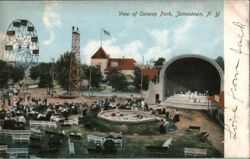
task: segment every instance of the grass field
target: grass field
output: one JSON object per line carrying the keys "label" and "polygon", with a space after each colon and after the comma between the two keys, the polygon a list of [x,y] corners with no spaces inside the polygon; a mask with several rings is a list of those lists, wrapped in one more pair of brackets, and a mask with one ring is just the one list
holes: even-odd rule
{"label": "grass field", "polygon": [[[118,151],[116,155],[108,155],[88,154],[87,149],[89,147],[94,147],[95,145],[87,142],[87,135],[91,135],[108,136],[112,132],[117,132],[121,124],[102,120],[93,116],[91,117],[87,117],[82,120],[78,126],[73,126],[68,128],[64,128],[66,135],[60,147],[60,151],[57,153],[49,153],[41,155],[35,153],[35,151],[31,153],[37,154],[35,155],[39,157],[44,157],[55,158],[53,157],[62,158],[98,158],[102,157],[121,158],[142,158],[153,157],[157,158],[180,157],[184,157],[184,151],[183,153],[185,147],[203,148],[208,150],[208,157],[223,157],[221,153],[209,142],[205,143],[200,140],[197,132],[185,132],[184,135],[180,136],[175,135],[175,130],[166,135],[161,135],[159,132],[159,128],[158,121],[151,122],[147,123],[137,124],[126,124],[128,128],[128,131],[123,140],[123,148],[118,148]],[[168,154],[150,154],[146,152],[145,147],[149,145],[161,146],[171,135],[172,139],[172,144],[170,147]],[[78,131],[82,132],[83,138],[81,141],[74,141],[75,151],[74,155],[69,154],[68,143],[68,134],[71,132],[76,132]],[[11,147],[27,147],[27,144],[21,144],[15,143],[15,145],[12,144],[11,137],[6,137],[0,136],[1,143],[7,143]],[[48,148],[49,135],[44,135],[42,139],[38,144],[44,148]],[[84,127],[83,124],[89,123],[93,126],[94,130],[89,130]],[[52,128],[48,130],[54,130]]]}

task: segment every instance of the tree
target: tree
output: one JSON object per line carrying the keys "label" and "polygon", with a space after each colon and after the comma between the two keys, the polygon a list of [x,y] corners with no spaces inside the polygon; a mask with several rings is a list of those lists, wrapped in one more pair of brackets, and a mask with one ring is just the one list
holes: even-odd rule
{"label": "tree", "polygon": [[91,67],[91,86],[97,88],[99,88],[99,84],[102,80],[102,74],[100,68],[98,67],[88,66],[86,64],[82,65],[82,72],[86,73],[83,76],[83,78],[88,80],[89,82],[90,78],[90,67]]}
{"label": "tree", "polygon": [[29,77],[33,80],[34,80],[34,81],[38,79],[40,75],[40,71],[39,66],[41,65],[35,65],[37,66],[32,66],[30,69],[30,73]]}
{"label": "tree", "polygon": [[8,80],[11,79],[12,79],[14,83],[18,82],[23,79],[25,74],[24,73],[24,68],[21,66],[16,66],[8,65],[8,63],[4,61],[0,60],[0,88],[3,88],[8,86]]}
{"label": "tree", "polygon": [[166,59],[161,57],[159,58],[157,59],[159,60],[154,61],[154,66],[163,66],[164,63]]}
{"label": "tree", "polygon": [[10,69],[9,67],[10,75],[10,79],[12,79],[14,83],[18,82],[24,78],[25,73],[24,72],[24,68],[21,66],[15,66],[9,65]]}
{"label": "tree", "polygon": [[39,66],[39,82],[38,86],[41,88],[49,88],[49,91],[47,92],[50,92],[50,90],[53,86],[53,83],[51,73],[51,64],[49,63],[40,63]]}
{"label": "tree", "polygon": [[7,62],[0,60],[0,88],[8,87],[7,86],[9,76],[8,65],[7,67]]}
{"label": "tree", "polygon": [[224,71],[224,61],[223,57],[220,56],[215,59],[216,63],[220,66],[223,71]]}
{"label": "tree", "polygon": [[109,72],[106,78],[107,82],[108,80],[109,85],[110,85],[116,90],[123,91],[121,90],[126,90],[128,86],[128,83],[126,79],[125,75],[119,72]]}
{"label": "tree", "polygon": [[[142,73],[141,74],[141,69],[137,67],[134,71],[134,77],[135,75],[134,81],[134,85],[137,91],[141,90],[141,79],[142,81],[141,77]],[[142,86],[143,90],[147,90],[148,88],[149,83],[149,79],[148,76],[143,75],[143,81]]]}
{"label": "tree", "polygon": [[56,80],[60,86],[64,89],[68,91],[69,83],[69,79],[70,63],[71,56],[70,52],[65,52],[64,54],[60,56],[60,57],[57,61],[55,65],[55,71],[56,69],[55,74]]}

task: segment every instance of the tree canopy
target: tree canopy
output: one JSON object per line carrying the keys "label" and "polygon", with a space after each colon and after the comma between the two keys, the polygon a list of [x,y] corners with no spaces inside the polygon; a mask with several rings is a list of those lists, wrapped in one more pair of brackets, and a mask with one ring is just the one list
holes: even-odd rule
{"label": "tree canopy", "polygon": [[224,61],[223,57],[220,56],[215,59],[215,60],[219,66],[220,66],[223,71],[224,71]]}
{"label": "tree canopy", "polygon": [[90,79],[90,67],[91,69],[91,86],[97,88],[99,87],[99,84],[102,80],[102,74],[100,68],[86,65],[85,63],[83,66],[82,64],[82,72],[84,72],[83,77],[85,79],[89,81]]}
{"label": "tree canopy", "polygon": [[116,72],[112,72],[108,73],[107,77],[106,78],[107,81],[109,85],[110,85],[117,91],[122,91],[127,89],[128,87],[128,83],[124,74],[114,71]]}
{"label": "tree canopy", "polygon": [[153,60],[154,66],[163,66],[164,63],[166,59],[162,57],[158,58],[158,60],[154,61]]}
{"label": "tree canopy", "polygon": [[[141,78],[142,72],[141,74],[141,69],[137,67],[134,71],[134,78],[135,76],[134,81],[134,85],[137,91],[141,90]],[[148,88],[149,83],[149,79],[148,76],[143,75],[143,82],[142,84],[143,90],[147,90]]]}
{"label": "tree canopy", "polygon": [[52,69],[51,71],[51,63],[41,63],[35,66],[32,66],[30,70],[30,75],[31,79],[35,80],[39,78],[39,81],[38,86],[41,88],[51,88],[53,87],[53,83],[51,73]]}
{"label": "tree canopy", "polygon": [[22,66],[10,65],[6,62],[1,60],[0,61],[0,88],[3,88],[8,86],[8,80],[11,79],[12,79],[14,83],[16,83],[23,79],[25,74],[24,72],[24,68]]}
{"label": "tree canopy", "polygon": [[60,86],[64,89],[68,91],[69,81],[70,62],[71,56],[70,52],[64,52],[66,53],[62,54],[56,62],[55,69],[55,74],[56,80]]}

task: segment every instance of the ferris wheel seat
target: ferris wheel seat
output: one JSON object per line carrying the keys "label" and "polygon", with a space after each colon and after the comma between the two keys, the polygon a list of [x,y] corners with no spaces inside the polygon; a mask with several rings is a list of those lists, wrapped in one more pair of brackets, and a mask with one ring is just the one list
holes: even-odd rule
{"label": "ferris wheel seat", "polygon": [[33,50],[33,54],[39,54],[39,50],[38,49],[34,49],[36,50]]}
{"label": "ferris wheel seat", "polygon": [[10,36],[14,36],[15,35],[15,31],[7,31],[7,35]]}
{"label": "ferris wheel seat", "polygon": [[26,26],[28,21],[26,20],[21,20],[21,25]]}
{"label": "ferris wheel seat", "polygon": [[29,31],[34,31],[34,27],[29,26],[27,29]]}
{"label": "ferris wheel seat", "polygon": [[13,21],[13,26],[16,27],[20,27],[21,26],[21,22],[19,21],[15,21],[14,23]]}
{"label": "ferris wheel seat", "polygon": [[5,50],[8,51],[12,51],[13,49],[13,45],[5,45]]}
{"label": "ferris wheel seat", "polygon": [[37,42],[38,41],[38,37],[36,36],[32,37],[31,38],[32,43],[33,42]]}

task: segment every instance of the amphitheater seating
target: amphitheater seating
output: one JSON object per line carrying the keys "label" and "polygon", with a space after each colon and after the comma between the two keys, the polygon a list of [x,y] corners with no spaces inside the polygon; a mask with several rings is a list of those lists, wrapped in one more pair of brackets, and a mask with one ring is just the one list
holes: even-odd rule
{"label": "amphitheater seating", "polygon": [[208,103],[207,95],[206,97],[204,94],[200,94],[196,93],[187,92],[184,94],[175,94],[171,96],[167,97],[167,98],[164,102],[167,106],[179,108],[194,109],[199,109],[203,110],[207,109]]}

